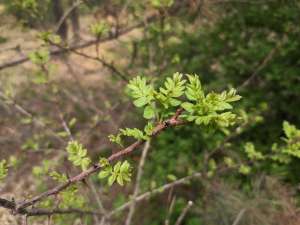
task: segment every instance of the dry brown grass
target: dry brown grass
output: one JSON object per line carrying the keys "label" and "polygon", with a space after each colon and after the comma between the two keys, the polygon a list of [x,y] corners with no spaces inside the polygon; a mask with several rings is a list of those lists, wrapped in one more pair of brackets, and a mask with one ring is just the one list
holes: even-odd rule
{"label": "dry brown grass", "polygon": [[[235,225],[300,225],[300,213],[295,201],[294,194],[289,187],[274,178],[268,177],[260,177],[253,185],[253,190],[247,195],[236,186],[227,184],[217,180],[210,190],[206,208],[208,209],[203,214],[204,220],[206,225],[221,225],[234,224],[234,221],[239,220]],[[240,213],[240,220],[236,219]]]}

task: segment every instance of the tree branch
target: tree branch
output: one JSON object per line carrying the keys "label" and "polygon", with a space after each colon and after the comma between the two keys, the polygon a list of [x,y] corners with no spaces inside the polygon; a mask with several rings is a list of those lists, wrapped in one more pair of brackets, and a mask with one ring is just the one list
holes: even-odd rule
{"label": "tree branch", "polygon": [[61,46],[63,45],[56,44],[50,41],[50,45],[51,44],[63,50],[72,52],[77,55],[90,59],[100,62],[101,64],[109,69],[123,80],[126,82],[130,81],[129,80],[125,74],[124,74],[119,70],[111,63],[106,62],[104,59],[97,56],[92,56],[78,51],[67,47]]}
{"label": "tree branch", "polygon": [[59,30],[61,26],[68,17],[72,12],[74,10],[83,3],[85,3],[81,0],[77,0],[77,1],[73,3],[70,7],[71,8],[68,8],[64,14],[60,19],[54,30],[55,33],[59,31],[57,30]]}
{"label": "tree branch", "polygon": [[188,203],[181,213],[176,222],[175,225],[179,225],[181,224],[189,209],[193,206],[193,202],[192,201],[188,201]]}
{"label": "tree branch", "polygon": [[[67,52],[68,51],[72,50],[76,50],[88,47],[97,43],[103,43],[111,41],[116,39],[121,36],[126,34],[138,28],[142,27],[147,23],[155,21],[158,17],[156,14],[155,14],[148,16],[146,19],[131,26],[121,29],[116,33],[114,33],[110,32],[107,36],[100,39],[93,39],[80,44],[75,44],[70,46],[67,50],[65,49],[58,49],[52,50],[50,51],[50,55],[57,56],[55,55],[60,55]],[[17,59],[7,62],[0,64],[0,70],[18,65],[26,62],[30,60],[28,56],[24,56]]]}
{"label": "tree branch", "polygon": [[[57,194],[71,185],[79,181],[83,180],[92,174],[100,170],[101,168],[100,164],[95,164],[95,165],[75,176],[71,178],[65,183],[59,185],[28,200],[16,205],[14,212],[19,213],[23,211],[27,207],[33,205],[49,196],[55,195]],[[150,137],[154,137],[167,128],[183,124],[183,122],[179,118],[184,109],[180,108],[176,112],[171,118],[160,123],[155,127]],[[109,162],[113,162],[113,161],[131,153],[137,148],[141,146],[145,141],[143,140],[138,140],[129,146],[120,151],[117,152],[111,155],[108,159]]]}
{"label": "tree branch", "polygon": [[[83,210],[74,208],[64,209],[42,209],[38,208],[28,209],[23,208],[18,211],[18,214],[29,216],[47,216],[55,214],[80,214],[97,215],[101,216],[104,214],[98,212],[87,210]],[[7,200],[2,198],[0,198],[0,206],[12,210],[10,211],[15,212],[16,207],[16,203],[12,201]]]}
{"label": "tree branch", "polygon": [[[105,215],[102,214],[104,213],[94,211],[75,209],[77,208],[61,209],[42,209],[38,208],[30,209],[22,208],[18,209],[18,212],[16,209],[16,203],[2,198],[0,198],[0,206],[7,209],[11,210],[14,213],[30,216],[44,216],[58,214],[86,214],[93,215],[104,216],[107,218],[109,218],[118,213],[130,207],[132,202],[130,201],[126,203],[114,210]],[[171,182],[152,190],[144,193],[136,197],[135,200],[136,203],[144,200],[156,194],[162,193],[174,187],[185,183],[195,178],[203,176],[200,174],[202,173],[197,172],[193,174],[179,179],[175,181]]]}
{"label": "tree branch", "polygon": [[147,155],[148,151],[150,147],[150,141],[151,140],[147,141],[144,147],[142,152],[142,156],[140,161],[137,174],[136,183],[134,188],[134,192],[132,198],[130,209],[126,220],[126,225],[130,225],[131,223],[132,218],[134,214],[135,210],[136,197],[138,196],[140,189],[140,184],[143,172],[144,165]]}

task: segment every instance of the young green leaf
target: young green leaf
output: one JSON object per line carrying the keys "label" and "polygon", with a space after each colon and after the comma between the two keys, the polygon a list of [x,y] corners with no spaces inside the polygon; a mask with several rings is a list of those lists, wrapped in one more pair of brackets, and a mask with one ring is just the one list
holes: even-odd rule
{"label": "young green leaf", "polygon": [[101,179],[102,179],[110,175],[111,173],[111,171],[107,169],[103,169],[105,170],[100,171],[98,175],[98,178]]}
{"label": "young green leaf", "polygon": [[133,101],[134,105],[138,107],[142,107],[146,105],[151,103],[154,99],[154,90],[152,86],[151,85],[147,85],[146,78],[145,78],[138,76],[137,77],[131,80],[128,85],[129,93],[135,100]]}
{"label": "young green leaf", "polygon": [[145,117],[143,118],[150,119],[151,119],[155,117],[155,109],[151,106],[149,105],[145,107],[143,116]]}
{"label": "young green leaf", "polygon": [[5,161],[4,159],[0,161],[0,180],[4,179],[7,175],[8,170],[7,165],[6,159]]}
{"label": "young green leaf", "polygon": [[185,94],[188,100],[193,101],[201,101],[204,97],[204,93],[202,89],[201,83],[198,76],[196,75],[188,75],[188,79],[189,83],[187,85],[186,89]]}
{"label": "young green leaf", "polygon": [[132,137],[139,140],[147,140],[148,138],[142,131],[136,128],[127,128],[123,129],[120,129],[120,131],[121,135],[128,136],[128,137]]}
{"label": "young green leaf", "polygon": [[184,94],[184,92],[186,80],[183,80],[183,75],[179,73],[174,73],[173,77],[171,78],[168,77],[165,82],[163,87],[159,88],[159,92],[156,97],[161,104],[166,108],[168,108],[171,106],[177,106],[181,104],[181,102],[178,98]]}
{"label": "young green leaf", "polygon": [[83,148],[82,144],[81,144],[76,141],[70,141],[66,149],[68,153],[68,158],[75,166],[79,166],[83,169],[81,170],[86,170],[88,167],[91,161],[86,155],[87,155],[87,150]]}

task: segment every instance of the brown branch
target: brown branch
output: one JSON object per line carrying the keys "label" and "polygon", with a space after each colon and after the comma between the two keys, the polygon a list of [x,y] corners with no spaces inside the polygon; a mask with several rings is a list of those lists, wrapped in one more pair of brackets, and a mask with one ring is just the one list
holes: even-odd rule
{"label": "brown branch", "polygon": [[[74,213],[81,214],[87,214],[103,216],[108,219],[117,214],[129,208],[132,203],[132,199],[119,207],[115,209],[104,215],[100,212],[90,211],[86,210],[72,209],[73,208],[63,210],[59,209],[38,209],[38,208],[31,210],[23,208],[18,211],[17,213],[20,214],[34,216],[48,215],[59,214],[70,214]],[[137,196],[134,200],[137,203],[148,199],[158,194],[164,193],[166,191],[180,185],[187,183],[191,180],[195,178],[201,178],[202,174],[200,172],[196,172],[192,174],[171,182],[149,191],[143,193]],[[16,213],[16,204],[12,201],[9,201],[5,199],[0,198],[0,206],[11,210],[11,211]],[[229,171],[234,168],[225,168],[219,170],[220,174]]]}
{"label": "brown branch", "polygon": [[[102,216],[103,214],[98,212],[87,210],[83,210],[74,208],[64,209],[42,209],[38,208],[28,209],[23,208],[18,211],[18,214],[29,216],[47,216],[57,214],[80,214],[97,215]],[[2,198],[0,198],[0,206],[9,209],[13,212],[15,212],[16,207],[16,203],[14,201],[10,201]]]}
{"label": "brown branch", "polygon": [[[75,209],[77,208],[61,209],[45,209],[35,208],[31,209],[21,208],[16,211],[17,206],[15,202],[0,198],[0,206],[10,210],[14,213],[30,216],[39,216],[59,214],[86,214],[103,216],[103,213],[94,211]],[[150,191],[144,193],[136,197],[134,200],[136,203],[142,201],[151,197],[155,195],[156,194],[162,193],[176,186],[186,183],[191,180],[195,178],[203,176],[201,174],[197,172],[193,174],[179,179],[175,181],[166,184]],[[118,213],[130,207],[132,202],[130,201],[121,206],[105,215],[106,218],[109,218]]]}
{"label": "brown branch", "polygon": [[12,98],[11,98],[6,95],[0,90],[0,101],[2,97],[4,103],[8,105],[12,105],[19,113],[31,119],[37,126],[45,129],[55,138],[62,143],[64,143],[64,141],[60,136],[56,134],[56,132],[49,128],[42,120],[35,116],[34,115],[19,104]]}
{"label": "brown branch", "polygon": [[[138,28],[139,28],[143,27],[146,23],[153,22],[159,17],[155,14],[149,16],[144,20],[133,25],[122,29],[119,29],[117,33],[114,33],[110,32],[107,36],[100,39],[96,38],[85,42],[84,43],[71,45],[68,49],[59,49],[51,50],[49,54],[54,56],[63,54],[71,50],[76,50],[88,47],[95,44],[103,43],[111,41],[116,39],[120,36],[124,35]],[[24,56],[14,60],[0,64],[0,70],[18,65],[26,62],[30,60],[28,56]]]}
{"label": "brown branch", "polygon": [[[50,51],[50,55],[60,55],[65,53],[68,51],[72,50],[76,50],[88,47],[92,45],[97,44],[108,42],[116,39],[123,35],[124,35],[134,30],[139,28],[148,26],[148,24],[156,21],[166,16],[167,15],[175,15],[182,9],[188,7],[188,1],[179,1],[178,3],[173,6],[175,7],[171,7],[166,14],[160,14],[156,12],[152,13],[144,18],[140,21],[132,25],[122,29],[117,29],[113,28],[109,33],[108,35],[102,38],[95,38],[79,44],[74,44],[69,47],[68,50],[62,49],[58,49],[52,50]],[[11,61],[0,64],[0,70],[18,65],[26,62],[30,60],[28,56],[24,56],[17,59],[15,59]],[[114,33],[112,30],[116,30]]]}
{"label": "brown branch", "polygon": [[100,62],[101,64],[109,69],[123,80],[126,82],[130,81],[129,80],[126,75],[125,75],[119,70],[111,63],[106,62],[104,59],[97,56],[97,57],[86,54],[70,48],[62,46],[63,45],[56,44],[50,41],[49,42],[49,43],[63,50],[72,52],[77,55],[90,59]]}
{"label": "brown branch", "polygon": [[[33,205],[49,196],[55,195],[57,194],[71,185],[79,181],[83,180],[92,174],[100,170],[101,168],[102,167],[98,164],[93,165],[93,166],[77,175],[71,178],[65,183],[59,185],[30,199],[19,204],[15,207],[15,213],[18,213],[23,210],[27,207]],[[183,109],[179,108],[176,112],[171,118],[160,123],[155,127],[151,135],[151,137],[153,137],[157,135],[162,131],[169,127],[177,126],[182,124],[182,122],[183,121],[179,120],[179,117],[183,111]],[[145,141],[143,140],[138,140],[126,148],[111,155],[108,159],[109,162],[112,162],[122,157],[131,153],[137,148],[141,146]]]}

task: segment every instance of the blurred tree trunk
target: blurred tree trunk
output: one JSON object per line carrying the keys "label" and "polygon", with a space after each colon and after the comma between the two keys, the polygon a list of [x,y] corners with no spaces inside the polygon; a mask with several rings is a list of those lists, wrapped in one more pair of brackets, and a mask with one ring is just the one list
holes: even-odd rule
{"label": "blurred tree trunk", "polygon": [[[54,17],[54,20],[56,24],[58,24],[60,20],[63,16],[64,15],[64,11],[63,7],[62,2],[61,0],[53,0],[52,3],[52,9]],[[64,20],[57,31],[57,34],[60,35],[63,40],[66,40],[67,38],[67,34],[68,28],[66,20]]]}
{"label": "blurred tree trunk", "polygon": [[[75,7],[72,11],[70,17],[71,22],[72,26],[72,30],[74,35],[74,40],[75,42],[79,40],[80,38],[80,29],[79,12],[78,7]],[[75,5],[75,0],[69,0],[69,4],[71,7],[74,3]]]}

